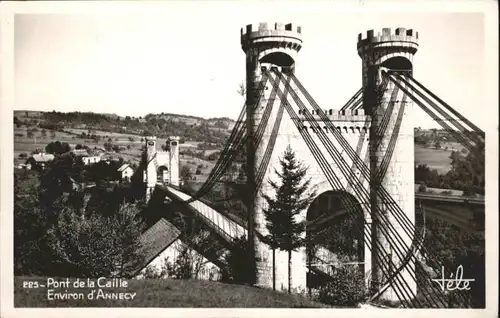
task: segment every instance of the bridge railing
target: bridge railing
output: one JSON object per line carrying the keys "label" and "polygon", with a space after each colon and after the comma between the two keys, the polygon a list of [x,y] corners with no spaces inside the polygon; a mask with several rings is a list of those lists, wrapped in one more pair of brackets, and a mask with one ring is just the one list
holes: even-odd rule
{"label": "bridge railing", "polygon": [[[162,186],[162,189],[167,192],[169,197],[186,206],[199,218],[222,236],[225,241],[232,244],[235,240],[242,236],[247,236],[246,230],[242,227],[238,225],[230,219],[226,218],[217,211],[198,200],[194,201],[190,203],[184,203],[185,199],[171,191],[166,186]],[[228,227],[234,226],[234,230],[226,229],[225,224]],[[217,222],[213,221],[216,219],[221,220],[222,226]],[[212,214],[212,218],[208,217]],[[174,189],[180,192],[180,190]]]}
{"label": "bridge railing", "polygon": [[[227,232],[222,228],[220,227],[214,222],[209,218],[199,211],[194,207],[190,204],[183,204],[184,206],[188,208],[199,218],[211,228],[216,231],[221,236],[222,236],[225,241],[229,243],[233,243],[233,237]],[[172,199],[173,199],[179,203],[183,203],[184,200],[177,195],[170,191],[165,187],[162,187],[164,191],[168,192],[168,196]]]}

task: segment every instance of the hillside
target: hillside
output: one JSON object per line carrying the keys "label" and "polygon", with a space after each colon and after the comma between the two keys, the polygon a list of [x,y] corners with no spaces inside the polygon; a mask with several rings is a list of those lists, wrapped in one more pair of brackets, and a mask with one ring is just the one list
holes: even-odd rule
{"label": "hillside", "polygon": [[[101,114],[85,112],[72,112],[68,113],[31,111],[14,111],[15,135],[15,159],[17,164],[23,162],[17,159],[20,154],[26,154],[44,147],[49,141],[58,140],[67,142],[73,146],[81,144],[103,147],[105,142],[112,142],[128,149],[120,152],[120,156],[129,162],[139,162],[142,141],[141,136],[150,135],[156,135],[159,139],[159,145],[164,145],[167,137],[176,135],[181,137],[181,153],[183,164],[188,166],[194,172],[201,164],[206,170],[214,164],[217,156],[209,157],[212,153],[220,151],[223,147],[236,121],[226,117],[209,119],[193,116],[168,113],[154,114],[149,114],[143,117],[119,116],[115,114]],[[457,143],[451,135],[443,130],[415,128],[415,164],[425,164],[441,173],[445,173],[450,170],[450,156],[452,151],[465,151],[462,146]],[[209,173],[202,170],[202,175]],[[205,160],[197,163],[196,160]]]}
{"label": "hillside", "polygon": [[[157,307],[161,308],[178,307],[250,308],[297,307],[321,308],[330,306],[298,296],[270,290],[246,286],[219,283],[214,281],[161,279],[129,280],[127,288],[101,288],[105,293],[136,293],[133,300],[88,300],[84,299],[70,300],[47,300],[47,288],[27,289],[22,286],[25,281],[36,281],[40,284],[46,284],[47,279],[38,277],[15,277],[14,284],[14,307]],[[87,296],[91,289],[87,288],[71,288],[67,288],[68,293],[82,293]],[[66,287],[53,290],[57,293],[64,293]]]}
{"label": "hillside", "polygon": [[143,117],[119,116],[115,114],[101,114],[86,112],[75,112],[65,113],[53,111],[52,112],[26,111],[14,111],[14,122],[17,128],[22,126],[61,131],[65,130],[78,129],[136,135],[155,135],[160,138],[164,138],[175,135],[183,137],[185,141],[197,141],[211,143],[222,146],[234,125],[234,121],[228,118],[214,118],[206,119],[199,117],[166,113],[156,114],[149,114]]}

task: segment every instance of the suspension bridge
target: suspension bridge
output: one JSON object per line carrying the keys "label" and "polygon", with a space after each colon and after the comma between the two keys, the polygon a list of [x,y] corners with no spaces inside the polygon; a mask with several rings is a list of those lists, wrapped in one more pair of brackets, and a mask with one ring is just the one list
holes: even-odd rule
{"label": "suspension bridge", "polygon": [[[414,123],[409,115],[412,108],[419,107],[469,151],[475,152],[484,147],[485,135],[482,130],[429,90],[413,76],[413,57],[418,49],[418,31],[402,28],[392,29],[384,28],[378,34],[372,30],[358,36],[357,50],[362,62],[362,86],[344,106],[337,110],[321,108],[295,74],[296,58],[303,45],[301,27],[293,24],[262,24],[245,26],[241,31],[241,46],[246,55],[246,101],[216,164],[205,183],[191,196],[179,189],[178,176],[167,183],[157,181],[156,138],[147,138],[147,164],[145,176],[148,199],[154,191],[172,202],[184,213],[200,220],[220,243],[221,249],[230,250],[237,239],[244,238],[249,244],[257,270],[255,285],[269,287],[273,286],[272,251],[263,238],[267,234],[263,209],[265,204],[262,193],[271,193],[267,180],[276,180],[274,172],[286,147],[290,146],[302,162],[309,167],[308,174],[317,197],[311,205],[300,214],[300,220],[306,223],[305,237],[308,245],[292,253],[292,283],[294,288],[308,288],[314,281],[324,281],[332,278],[329,265],[336,257],[322,235],[339,217],[353,221],[359,225],[357,240],[359,257],[354,263],[363,271],[370,294],[370,300],[383,299],[398,301],[405,307],[447,307],[444,292],[430,280],[433,274],[425,265],[443,265],[448,272],[454,271],[432,250],[423,246],[425,227],[417,224],[417,215],[441,218],[465,229],[484,230],[484,199],[451,196],[415,192],[414,177]],[[246,180],[239,195],[247,210],[247,219],[242,219],[229,211],[216,208],[211,194],[216,184],[230,185],[232,181],[227,178],[228,167],[242,157],[246,165]],[[288,253],[276,251],[275,286],[288,285]],[[205,252],[204,256],[216,264],[221,264],[220,253]],[[178,151],[176,141],[171,146],[171,157],[178,161]]]}

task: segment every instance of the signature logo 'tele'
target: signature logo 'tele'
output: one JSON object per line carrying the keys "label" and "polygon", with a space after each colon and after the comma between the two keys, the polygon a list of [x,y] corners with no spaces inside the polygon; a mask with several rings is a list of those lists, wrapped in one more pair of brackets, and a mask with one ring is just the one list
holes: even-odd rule
{"label": "signature logo 'tele'", "polygon": [[465,290],[470,290],[469,284],[471,281],[475,281],[475,279],[463,279],[463,266],[461,265],[457,268],[454,279],[452,272],[449,279],[445,279],[444,268],[442,266],[442,278],[438,279],[431,279],[440,285],[442,291]]}

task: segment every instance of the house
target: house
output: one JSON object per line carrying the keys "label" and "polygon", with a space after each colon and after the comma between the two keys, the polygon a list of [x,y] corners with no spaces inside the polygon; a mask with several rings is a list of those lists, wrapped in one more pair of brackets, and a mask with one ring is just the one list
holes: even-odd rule
{"label": "house", "polygon": [[27,159],[26,164],[28,169],[38,169],[43,170],[50,161],[54,160],[55,156],[52,154],[40,153],[36,153],[38,154],[34,154],[29,158]]}
{"label": "house", "polygon": [[110,163],[112,161],[113,161],[117,162],[121,160],[117,157],[109,153],[103,153],[101,154],[100,155],[100,160],[105,162]]}
{"label": "house", "polygon": [[84,164],[87,165],[93,164],[101,161],[101,156],[83,156],[81,158]]}
{"label": "house", "polygon": [[221,276],[221,271],[217,266],[210,262],[200,254],[188,247],[185,243],[181,241],[181,233],[176,227],[166,220],[162,218],[140,236],[140,240],[144,257],[144,261],[138,266],[133,276],[139,279],[144,278],[147,271],[153,271],[157,274],[163,273],[162,277],[168,277],[162,272],[168,262],[173,264],[182,251],[186,250],[190,253],[197,264],[204,264],[196,274],[196,266],[193,266],[193,274],[195,279],[203,279],[218,280]]}
{"label": "house", "polygon": [[88,165],[96,163],[100,161],[101,161],[101,157],[97,155],[94,155],[93,151],[89,149],[74,149],[70,151],[75,157],[80,158],[85,165]]}
{"label": "house", "polygon": [[82,157],[89,156],[89,153],[87,149],[75,149],[71,150],[71,153],[77,157]]}
{"label": "house", "polygon": [[120,178],[123,180],[130,181],[130,179],[134,173],[134,171],[132,167],[128,164],[124,164],[119,168],[117,170],[120,174]]}

